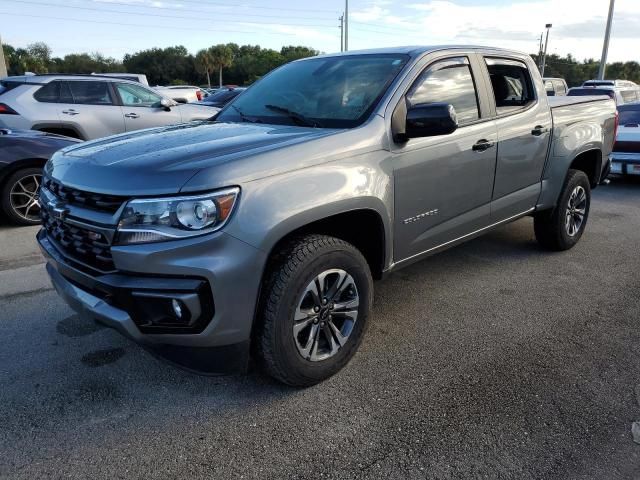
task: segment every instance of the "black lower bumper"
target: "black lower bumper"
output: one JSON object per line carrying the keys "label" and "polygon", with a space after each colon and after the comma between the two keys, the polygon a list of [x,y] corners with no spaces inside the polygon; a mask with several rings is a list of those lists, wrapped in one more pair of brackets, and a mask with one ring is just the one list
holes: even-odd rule
{"label": "black lower bumper", "polygon": [[[183,278],[166,278],[112,274],[93,276],[71,265],[55,248],[41,231],[37,237],[41,250],[47,259],[46,269],[57,292],[74,310],[120,332],[155,354],[176,365],[201,374],[223,374],[246,371],[249,357],[249,341],[229,345],[207,346],[180,345],[175,339],[198,336],[210,321],[213,314],[213,303],[209,287],[203,280]],[[200,308],[197,319],[189,325],[153,323],[147,316],[157,316],[158,312],[148,306],[160,298],[162,304],[168,298],[180,298],[186,306],[192,295],[197,295]],[[190,311],[198,310],[192,306]]]}

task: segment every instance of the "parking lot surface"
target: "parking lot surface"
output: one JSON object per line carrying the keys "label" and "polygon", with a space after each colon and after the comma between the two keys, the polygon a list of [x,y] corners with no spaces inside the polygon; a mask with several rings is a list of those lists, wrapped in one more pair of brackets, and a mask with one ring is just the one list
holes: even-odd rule
{"label": "parking lot surface", "polygon": [[531,219],[527,218],[393,274],[376,284],[374,311],[365,341],[349,367],[328,381],[305,390],[286,388],[254,370],[246,376],[202,377],[166,365],[113,331],[76,316],[51,289],[33,239],[36,228],[0,228],[0,477],[7,478],[355,478],[638,478],[640,474],[640,445],[634,444],[630,426],[640,415],[640,181],[616,181],[595,191],[587,233],[570,252],[550,253],[540,250],[534,239]]}

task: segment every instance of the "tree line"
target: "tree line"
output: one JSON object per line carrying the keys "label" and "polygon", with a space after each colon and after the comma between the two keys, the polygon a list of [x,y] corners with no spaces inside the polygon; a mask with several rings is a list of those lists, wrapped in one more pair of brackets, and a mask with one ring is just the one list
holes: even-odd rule
{"label": "tree line", "polygon": [[125,55],[121,61],[98,53],[76,53],[54,58],[51,49],[45,42],[36,42],[24,48],[16,48],[8,44],[3,45],[8,75],[21,75],[26,72],[41,73],[76,73],[80,74],[124,72],[146,74],[150,85],[166,85],[189,84],[203,85],[218,84],[248,85],[278,66],[293,60],[318,55],[319,51],[303,46],[283,46],[279,51],[254,45],[220,44],[198,51],[194,56],[183,46],[148,49]]}
{"label": "tree line", "polygon": [[[121,61],[98,53],[76,53],[53,58],[51,49],[46,43],[36,42],[24,48],[16,48],[10,45],[3,45],[9,75],[19,75],[26,72],[43,73],[93,73],[126,72],[146,74],[151,85],[189,84],[205,85],[220,84],[249,85],[274,68],[290,61],[319,54],[316,50],[302,46],[284,46],[279,51],[254,45],[239,45],[232,43],[215,45],[192,54],[183,46],[148,49],[125,55]],[[563,77],[570,86],[579,86],[586,80],[596,78],[600,63],[593,59],[578,60],[570,54],[566,56],[551,54],[546,57],[545,77]],[[636,61],[608,63],[606,73],[606,78],[625,79],[640,83],[640,64]],[[531,56],[538,63],[537,55]]]}

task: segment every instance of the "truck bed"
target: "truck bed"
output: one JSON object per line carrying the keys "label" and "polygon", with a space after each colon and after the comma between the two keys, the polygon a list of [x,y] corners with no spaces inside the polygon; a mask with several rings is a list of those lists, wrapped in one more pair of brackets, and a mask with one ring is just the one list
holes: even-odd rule
{"label": "truck bed", "polygon": [[601,101],[611,100],[611,98],[605,95],[594,95],[592,96],[549,96],[548,100],[550,108],[556,108],[568,106],[577,104],[590,103],[594,102]]}

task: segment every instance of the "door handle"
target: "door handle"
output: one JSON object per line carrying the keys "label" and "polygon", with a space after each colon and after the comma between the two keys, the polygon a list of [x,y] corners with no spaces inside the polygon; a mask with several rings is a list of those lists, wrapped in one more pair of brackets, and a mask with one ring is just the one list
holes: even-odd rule
{"label": "door handle", "polygon": [[124,115],[127,118],[133,118],[131,119],[139,118],[139,115],[135,113],[128,113]]}
{"label": "door handle", "polygon": [[495,145],[495,143],[487,140],[486,139],[482,139],[477,142],[477,143],[473,145],[472,149],[473,151],[482,152],[487,150],[491,148]]}
{"label": "door handle", "polygon": [[67,110],[63,110],[62,113],[64,114],[71,115],[71,116],[79,114],[79,112],[77,112],[73,109],[69,109]]}
{"label": "door handle", "polygon": [[539,125],[535,127],[534,128],[531,132],[532,135],[536,136],[540,136],[543,134],[548,132],[549,130],[549,128],[545,128],[544,126],[540,125]]}

